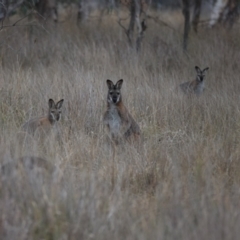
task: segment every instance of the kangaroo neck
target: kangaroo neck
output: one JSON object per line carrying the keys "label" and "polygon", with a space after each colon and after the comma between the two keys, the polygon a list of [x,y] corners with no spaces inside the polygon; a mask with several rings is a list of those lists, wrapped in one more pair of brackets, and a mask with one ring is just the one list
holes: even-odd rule
{"label": "kangaroo neck", "polygon": [[50,112],[48,115],[48,118],[50,122],[52,125],[56,122],[52,116]]}
{"label": "kangaroo neck", "polygon": [[121,100],[116,103],[110,102],[108,102],[108,108],[118,108],[123,107],[123,103]]}

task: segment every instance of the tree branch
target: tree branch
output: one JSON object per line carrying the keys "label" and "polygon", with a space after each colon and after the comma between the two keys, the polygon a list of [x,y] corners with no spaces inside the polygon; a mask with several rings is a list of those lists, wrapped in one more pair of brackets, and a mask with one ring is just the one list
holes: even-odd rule
{"label": "tree branch", "polygon": [[147,15],[147,19],[153,20],[154,22],[162,25],[172,30],[177,32],[177,30],[169,25],[165,22],[161,20],[157,17],[152,17],[154,16]]}

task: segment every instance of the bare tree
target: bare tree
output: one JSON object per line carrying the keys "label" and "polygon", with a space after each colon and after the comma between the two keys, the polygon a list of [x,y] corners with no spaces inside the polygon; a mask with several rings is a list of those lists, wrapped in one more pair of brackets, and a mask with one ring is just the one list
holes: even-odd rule
{"label": "bare tree", "polygon": [[238,9],[239,5],[240,5],[238,0],[229,0],[226,6],[225,7],[224,11],[225,13],[224,12],[223,22],[224,24],[228,24],[229,27],[232,27],[234,23],[237,19],[239,15],[238,13]]}
{"label": "bare tree", "polygon": [[128,40],[131,46],[133,45],[134,31],[136,17],[137,18],[139,19],[140,15],[140,4],[138,0],[132,0],[130,3],[130,17],[129,26],[126,33],[127,33]]}
{"label": "bare tree", "polygon": [[121,3],[128,7],[130,15],[130,19],[129,21],[128,28],[124,27],[122,24],[122,19],[119,19],[118,24],[123,28],[128,40],[130,46],[134,48],[135,47],[137,51],[139,51],[141,47],[142,40],[144,36],[144,34],[147,28],[145,21],[145,19],[143,16],[144,9],[146,2],[147,1],[141,0],[134,0],[126,1],[126,0]]}
{"label": "bare tree", "polygon": [[[195,32],[199,31],[198,30],[198,25],[200,18],[201,10],[202,0],[182,0],[182,10],[184,18],[184,24],[183,43],[183,48],[186,52],[188,44],[188,38],[191,26],[192,25]],[[191,15],[190,7],[193,6],[193,12],[192,23],[191,20],[190,14]]]}
{"label": "bare tree", "polygon": [[202,0],[195,0],[194,3],[194,7],[193,18],[192,23],[194,31],[197,32],[198,28],[199,19],[200,19],[201,8]]}
{"label": "bare tree", "polygon": [[145,21],[144,19],[141,23],[138,18],[137,24],[138,34],[136,42],[136,49],[138,52],[141,48],[142,38],[143,40],[145,29],[146,31],[147,27],[145,23]]}
{"label": "bare tree", "polygon": [[39,14],[43,17],[47,19],[47,18],[51,18],[54,22],[57,22],[58,20],[57,5],[57,1],[55,0],[38,0],[35,6]]}
{"label": "bare tree", "polygon": [[212,27],[219,23],[228,24],[229,27],[233,27],[232,26],[238,17],[239,15],[238,9],[239,9],[240,2],[237,0],[217,0],[214,5],[213,8],[210,21],[209,26]]}
{"label": "bare tree", "polygon": [[227,1],[225,0],[216,0],[215,4],[214,2],[213,8],[211,14],[209,25],[211,27],[212,27],[218,23],[220,17],[222,12],[223,12],[225,5],[226,7]]}
{"label": "bare tree", "polygon": [[7,16],[17,9],[24,1],[25,0],[16,0],[8,2],[10,1],[8,0],[0,0],[0,21],[4,20]]}
{"label": "bare tree", "polygon": [[190,0],[182,0],[183,6],[182,13],[183,11],[184,19],[184,25],[183,42],[183,48],[185,52],[187,49],[188,41],[188,37],[190,29]]}

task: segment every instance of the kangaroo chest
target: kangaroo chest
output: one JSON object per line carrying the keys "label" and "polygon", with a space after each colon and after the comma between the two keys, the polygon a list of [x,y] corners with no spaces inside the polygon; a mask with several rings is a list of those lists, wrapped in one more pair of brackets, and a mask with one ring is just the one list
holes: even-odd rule
{"label": "kangaroo chest", "polygon": [[108,125],[110,129],[111,132],[114,133],[118,133],[120,130],[122,123],[122,121],[118,111],[117,108],[113,107],[111,107],[109,112],[108,119]]}
{"label": "kangaroo chest", "polygon": [[205,87],[204,82],[199,83],[198,85],[196,85],[194,90],[196,94],[198,94],[202,93]]}

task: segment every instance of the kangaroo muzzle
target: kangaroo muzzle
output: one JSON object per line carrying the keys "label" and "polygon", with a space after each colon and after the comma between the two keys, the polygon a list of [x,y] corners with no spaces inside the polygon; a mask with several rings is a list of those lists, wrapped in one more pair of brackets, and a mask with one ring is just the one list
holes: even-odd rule
{"label": "kangaroo muzzle", "polygon": [[117,103],[118,101],[118,96],[113,96],[112,99],[113,103]]}

